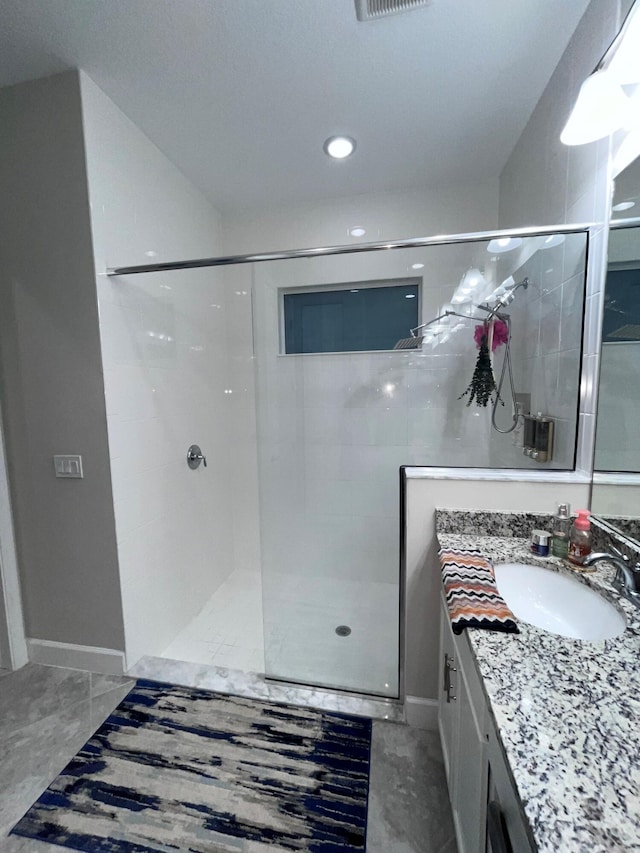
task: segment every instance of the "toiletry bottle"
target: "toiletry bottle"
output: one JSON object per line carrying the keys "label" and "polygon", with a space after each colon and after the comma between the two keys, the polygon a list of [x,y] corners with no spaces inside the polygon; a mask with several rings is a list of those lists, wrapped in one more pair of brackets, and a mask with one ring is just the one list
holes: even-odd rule
{"label": "toiletry bottle", "polygon": [[558,510],[553,522],[552,533],[552,555],[565,560],[568,556],[569,539],[571,524],[570,511],[570,507],[568,503],[562,503],[558,505]]}
{"label": "toiletry bottle", "polygon": [[589,514],[588,510],[579,510],[572,526],[569,540],[568,559],[575,564],[581,564],[583,559],[591,552],[591,536]]}

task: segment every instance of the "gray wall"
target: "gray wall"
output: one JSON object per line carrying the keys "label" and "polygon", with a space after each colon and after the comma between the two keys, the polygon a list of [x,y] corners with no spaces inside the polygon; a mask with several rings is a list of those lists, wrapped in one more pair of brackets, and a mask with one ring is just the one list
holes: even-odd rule
{"label": "gray wall", "polygon": [[[0,90],[0,347],[2,374],[2,400],[27,632],[31,638],[124,650],[124,637],[110,473],[103,383],[78,74],[69,73]],[[53,453],[81,453],[86,477],[82,480],[55,479],[52,458]]]}

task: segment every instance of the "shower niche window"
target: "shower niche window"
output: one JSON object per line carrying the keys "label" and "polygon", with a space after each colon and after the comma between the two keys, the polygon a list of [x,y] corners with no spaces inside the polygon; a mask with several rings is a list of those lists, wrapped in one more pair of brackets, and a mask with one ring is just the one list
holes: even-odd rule
{"label": "shower niche window", "polygon": [[282,353],[287,354],[365,352],[392,350],[399,339],[405,337],[407,330],[416,327],[420,321],[420,278],[353,282],[339,285],[281,291]]}

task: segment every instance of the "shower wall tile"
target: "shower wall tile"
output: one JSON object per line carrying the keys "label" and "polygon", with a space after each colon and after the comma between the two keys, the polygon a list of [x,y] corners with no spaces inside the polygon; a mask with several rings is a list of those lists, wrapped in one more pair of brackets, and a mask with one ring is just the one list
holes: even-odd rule
{"label": "shower wall tile", "polygon": [[563,350],[558,353],[558,380],[551,399],[552,411],[556,417],[561,418],[575,425],[579,402],[579,395],[575,379],[576,364],[580,357],[579,348],[571,350]]}
{"label": "shower wall tile", "polygon": [[[588,198],[595,199],[593,183],[593,176],[597,173],[598,163],[598,155],[599,145],[588,144],[573,146],[562,146],[568,153],[568,166],[566,186],[568,199],[579,199]],[[592,221],[592,217],[580,221]]]}
{"label": "shower wall tile", "polygon": [[562,302],[564,290],[564,286],[560,286],[549,292],[543,293],[540,298],[539,327],[539,353],[548,353],[557,351],[560,347],[560,340],[561,328],[565,318],[562,312]]}
{"label": "shower wall tile", "polygon": [[[345,359],[333,356],[279,357],[278,316],[257,314],[253,336],[250,298],[254,269],[249,266],[224,267],[227,343],[231,365],[233,397],[230,453],[235,461],[232,486],[234,551],[237,566],[259,568],[260,540],[258,504],[258,459],[254,433],[256,405],[266,414],[259,433],[264,443],[261,466],[262,512],[269,514],[269,502],[282,499],[281,512],[292,513],[299,507],[300,493],[308,479],[341,477],[356,478],[366,473],[367,460],[392,476],[392,488],[397,497],[397,467],[412,458],[413,450],[406,443],[408,407],[437,404],[445,407],[448,397],[447,388],[436,381],[426,383],[435,396],[425,399],[415,382],[425,363],[414,353],[376,354],[364,357],[356,368],[357,355],[347,358],[354,370],[345,370]],[[225,254],[343,243],[352,220],[364,221],[369,235],[378,240],[494,227],[497,221],[496,186],[490,182],[483,186],[399,193],[381,193],[326,201],[301,208],[271,209],[225,218]],[[452,287],[442,283],[448,270],[433,262],[433,253],[429,253],[429,269],[425,276],[423,311],[430,317],[437,315],[439,306],[450,299]],[[253,356],[253,337],[265,344],[258,353],[269,358],[257,387],[239,359]],[[396,428],[375,424],[376,412],[388,409],[401,413],[406,425]],[[428,356],[441,383],[455,350],[447,350],[447,356]],[[366,274],[383,278],[392,259],[378,256]],[[342,258],[341,276],[357,279],[359,259]],[[397,509],[390,521],[393,544],[397,547]],[[263,519],[263,563],[269,563],[264,532],[270,525]],[[422,250],[405,255],[412,262],[424,262]],[[289,446],[305,442],[305,452],[288,454]],[[386,436],[394,443],[382,447],[371,442]],[[288,265],[293,279],[303,264],[295,262]],[[291,560],[291,549],[283,548],[277,559]],[[372,553],[368,571],[377,572],[378,561]],[[285,466],[289,479],[277,476],[276,466]],[[290,516],[289,531],[299,523],[296,516]],[[407,262],[400,273],[414,275]],[[236,396],[239,387],[250,389],[242,397]],[[351,411],[344,420],[337,407]],[[322,453],[326,453],[326,471],[322,470]],[[255,272],[261,272],[268,265],[255,265]],[[464,194],[465,206],[459,207],[460,193]],[[280,280],[280,287],[297,282]],[[323,282],[331,282],[322,270]],[[265,284],[257,281],[256,292]],[[350,569],[343,561],[341,571]],[[326,417],[319,410],[331,410]]]}
{"label": "shower wall tile", "polygon": [[575,413],[570,420],[564,419],[557,417],[554,426],[554,455],[567,459],[571,462],[573,458],[576,446],[575,435]]}
{"label": "shower wall tile", "polygon": [[176,482],[179,481],[182,465],[178,471],[178,463],[171,466],[149,469],[133,476],[114,477],[113,485],[114,503],[118,531],[123,540],[138,528],[164,515],[178,512],[188,493],[186,486],[176,490]]}
{"label": "shower wall tile", "polygon": [[564,252],[565,244],[563,243],[558,245],[543,249],[540,255],[541,262],[538,274],[538,280],[541,294],[553,290],[558,287],[563,283],[564,269]]}
{"label": "shower wall tile", "polygon": [[570,350],[579,347],[583,328],[583,302],[585,317],[593,323],[591,305],[584,295],[585,283],[583,273],[579,273],[564,283],[562,288],[561,321],[559,330],[561,350]]}
{"label": "shower wall tile", "polygon": [[[586,145],[567,147],[560,142],[560,133],[573,106],[583,80],[590,75],[616,34],[629,4],[618,0],[592,0],[511,155],[500,177],[500,226],[505,228],[532,223],[595,223],[589,248],[589,268],[586,297],[599,293],[603,287],[610,199],[610,176],[612,143],[610,138]],[[579,309],[578,282],[586,260],[584,248],[574,241],[566,240],[563,255],[563,304],[560,328],[560,349],[570,351],[577,346]],[[597,353],[601,316],[601,303],[587,298],[585,309],[585,353]],[[577,466],[586,470],[590,464],[592,448],[587,441],[594,436],[587,418],[580,422],[589,432],[579,437],[580,453]],[[574,374],[571,389],[564,384],[565,396],[573,398],[578,393],[579,378]],[[588,400],[592,412],[593,393],[583,393],[581,399],[583,404]],[[545,167],[541,166],[540,148],[545,151]]]}
{"label": "shower wall tile", "polygon": [[306,444],[304,451],[304,466],[305,476],[310,479],[322,478],[337,479],[359,479],[367,476],[374,471],[386,476],[397,477],[399,467],[407,462],[406,444],[397,446],[324,444]]}
{"label": "shower wall tile", "polygon": [[377,472],[370,477],[357,480],[337,480],[321,479],[309,481],[306,486],[305,503],[306,512],[309,517],[315,518],[319,515],[328,513],[340,516],[352,515],[370,518],[392,518],[397,514],[399,505],[395,477],[386,478],[378,476]]}
{"label": "shower wall tile", "polygon": [[[87,139],[87,166],[96,260],[101,340],[119,564],[125,620],[126,654],[130,665],[143,655],[161,653],[233,569],[232,509],[228,488],[232,475],[229,447],[232,407],[229,393],[231,368],[228,352],[225,283],[218,270],[197,270],[108,279],[101,273],[105,266],[184,257],[221,254],[219,214],[86,76],[81,74],[84,131]],[[190,471],[185,454],[192,443],[200,444],[209,466]]]}
{"label": "shower wall tile", "polygon": [[[601,375],[602,379],[602,389],[598,414],[598,442],[596,456],[596,468],[607,471],[640,470],[640,450],[637,439],[638,412],[640,411],[640,389],[637,382],[632,380],[640,369],[640,348],[637,342],[605,343],[603,347]],[[627,506],[637,506],[636,502]]]}
{"label": "shower wall tile", "polygon": [[530,310],[519,315],[522,319],[518,325],[514,324],[512,331],[514,363],[517,360],[523,361],[537,357],[540,350],[540,301],[536,300],[530,307]]}
{"label": "shower wall tile", "polygon": [[[452,373],[446,368],[427,368],[423,367],[421,370],[413,369],[408,372],[407,382],[408,386],[408,406],[410,410],[431,409],[446,406],[451,396],[451,389]],[[457,366],[456,374],[460,371],[468,370],[468,358],[466,364],[463,356]]]}
{"label": "shower wall tile", "polygon": [[303,440],[309,444],[372,445],[395,446],[407,446],[407,417],[399,409],[389,407],[378,410],[371,408],[348,408],[334,405],[330,407],[313,406],[304,408]]}

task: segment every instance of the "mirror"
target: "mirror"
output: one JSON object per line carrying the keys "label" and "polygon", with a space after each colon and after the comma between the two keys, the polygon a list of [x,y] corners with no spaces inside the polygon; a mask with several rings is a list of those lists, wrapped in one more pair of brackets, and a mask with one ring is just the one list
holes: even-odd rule
{"label": "mirror", "polygon": [[616,179],[612,205],[602,333],[602,342],[591,511],[627,536],[640,541],[640,158],[629,165]]}

